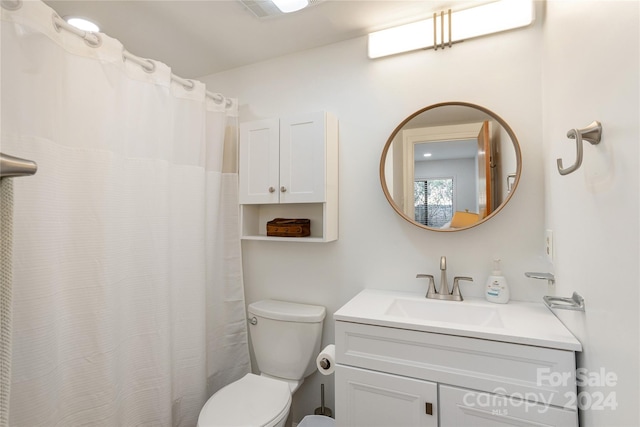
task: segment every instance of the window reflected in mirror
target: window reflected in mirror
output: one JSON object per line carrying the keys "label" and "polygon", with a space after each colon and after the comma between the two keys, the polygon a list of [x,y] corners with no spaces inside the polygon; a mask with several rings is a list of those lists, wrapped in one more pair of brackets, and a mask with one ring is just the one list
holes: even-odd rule
{"label": "window reflected in mirror", "polygon": [[415,221],[426,226],[439,228],[451,223],[454,210],[453,199],[454,201],[454,191],[453,178],[418,178],[414,183],[414,193]]}

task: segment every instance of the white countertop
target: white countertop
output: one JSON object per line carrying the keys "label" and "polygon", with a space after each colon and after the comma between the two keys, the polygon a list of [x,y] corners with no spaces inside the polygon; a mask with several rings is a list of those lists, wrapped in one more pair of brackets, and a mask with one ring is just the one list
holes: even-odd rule
{"label": "white countertop", "polygon": [[[336,321],[341,321],[452,335],[506,342],[573,351],[582,351],[582,345],[549,309],[542,303],[535,303],[512,301],[506,304],[495,304],[479,298],[466,298],[462,302],[426,299],[423,293],[404,292],[366,289],[358,294],[333,314]],[[451,320],[441,321],[439,313],[467,313],[474,314],[467,319]],[[485,325],[480,325],[474,320],[477,313],[490,313],[491,321],[487,321]],[[394,305],[399,301],[414,310],[409,314],[401,315]],[[423,313],[414,311],[424,309]]]}

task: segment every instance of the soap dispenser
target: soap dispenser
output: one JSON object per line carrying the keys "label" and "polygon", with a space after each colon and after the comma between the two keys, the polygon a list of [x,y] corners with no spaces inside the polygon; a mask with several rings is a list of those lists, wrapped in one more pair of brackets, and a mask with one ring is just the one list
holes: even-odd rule
{"label": "soap dispenser", "polygon": [[490,302],[497,303],[508,303],[510,296],[510,291],[507,282],[500,269],[500,259],[494,259],[494,268],[491,275],[488,277],[486,285],[485,294],[486,299]]}

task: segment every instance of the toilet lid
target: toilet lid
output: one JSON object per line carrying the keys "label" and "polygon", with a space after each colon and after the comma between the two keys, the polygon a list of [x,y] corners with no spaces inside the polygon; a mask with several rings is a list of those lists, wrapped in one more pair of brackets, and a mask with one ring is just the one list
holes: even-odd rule
{"label": "toilet lid", "polygon": [[285,382],[252,374],[248,374],[241,379],[225,387],[213,395],[205,404],[200,413],[198,421],[198,427],[233,426],[270,426],[275,424],[287,415],[291,400],[291,394],[288,384]]}

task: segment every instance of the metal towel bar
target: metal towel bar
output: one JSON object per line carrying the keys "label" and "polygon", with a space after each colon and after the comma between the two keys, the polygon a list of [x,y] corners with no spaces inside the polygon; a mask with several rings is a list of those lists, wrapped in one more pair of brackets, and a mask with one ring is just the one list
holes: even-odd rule
{"label": "metal towel bar", "polygon": [[37,170],[37,164],[33,161],[20,158],[1,153],[0,154],[0,178],[25,176],[34,175]]}
{"label": "metal towel bar", "polygon": [[573,292],[572,297],[543,296],[544,303],[551,309],[562,309],[580,311],[585,311],[585,307],[584,298],[577,293],[578,292]]}

